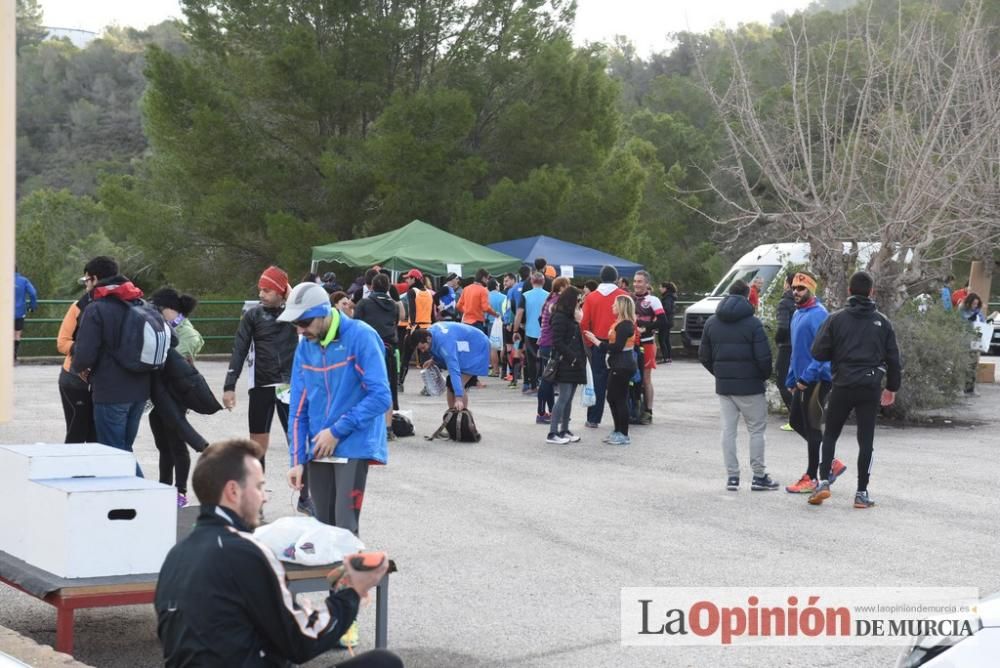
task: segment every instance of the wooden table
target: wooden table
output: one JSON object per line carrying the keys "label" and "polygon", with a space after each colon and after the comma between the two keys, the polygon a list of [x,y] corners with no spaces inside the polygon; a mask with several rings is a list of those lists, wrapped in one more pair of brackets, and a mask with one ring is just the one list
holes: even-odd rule
{"label": "wooden table", "polygon": [[[158,574],[66,579],[33,566],[0,550],[0,581],[56,608],[56,651],[72,654],[73,648],[75,611],[79,609],[149,604],[153,604]],[[327,590],[329,586],[325,577],[331,566],[306,567],[293,564],[284,564],[290,591],[294,594]],[[387,648],[387,642],[389,573],[396,571],[396,564],[391,561],[389,571],[376,588],[375,648]],[[195,506],[182,509],[178,514],[178,539],[188,535],[200,508]]]}

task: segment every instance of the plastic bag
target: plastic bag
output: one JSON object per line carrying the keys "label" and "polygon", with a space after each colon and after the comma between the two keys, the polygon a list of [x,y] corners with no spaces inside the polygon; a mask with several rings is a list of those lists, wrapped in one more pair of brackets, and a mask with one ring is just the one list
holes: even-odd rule
{"label": "plastic bag", "polygon": [[445,391],[446,387],[445,379],[440,370],[437,366],[433,364],[429,367],[421,370],[420,374],[428,393],[432,396],[439,396]]}
{"label": "plastic bag", "polygon": [[587,360],[586,365],[586,371],[587,381],[581,393],[581,404],[585,409],[596,405],[596,394],[594,386],[594,381],[590,363]]}
{"label": "plastic bag", "polygon": [[501,350],[503,346],[503,324],[500,317],[496,317],[493,322],[490,333],[490,345],[493,350]]}
{"label": "plastic bag", "polygon": [[342,560],[344,556],[358,552],[364,548],[363,543],[348,530],[324,524],[312,517],[283,517],[254,531],[254,537],[269,548],[279,560],[306,566],[314,566],[325,565]]}

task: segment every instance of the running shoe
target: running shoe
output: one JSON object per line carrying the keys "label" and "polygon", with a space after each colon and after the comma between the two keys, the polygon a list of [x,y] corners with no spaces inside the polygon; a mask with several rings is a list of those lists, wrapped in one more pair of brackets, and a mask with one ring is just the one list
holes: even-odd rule
{"label": "running shoe", "polygon": [[551,414],[546,413],[536,415],[536,424],[551,424]]}
{"label": "running shoe", "polygon": [[847,466],[838,459],[835,458],[832,463],[829,479],[831,485],[841,475],[847,470]]}
{"label": "running shoe", "polygon": [[803,475],[798,482],[792,485],[786,486],[786,492],[794,494],[813,493],[816,488],[816,482],[806,474]]}
{"label": "running shoe", "polygon": [[566,438],[569,442],[573,443],[580,442],[581,437],[576,435],[569,431],[560,432],[560,436]]}
{"label": "running shoe", "polygon": [[818,505],[822,504],[824,500],[830,498],[831,494],[829,481],[824,480],[819,482],[815,490],[809,498],[808,502],[813,505]]}
{"label": "running shoe", "polygon": [[311,497],[308,496],[304,497],[299,497],[296,508],[297,512],[301,513],[310,517],[316,517],[316,507]]}
{"label": "running shoe", "polygon": [[779,429],[783,431],[790,432],[794,431],[794,428],[789,424],[791,423],[787,423],[783,425],[781,425]]}
{"label": "running shoe", "polygon": [[586,422],[585,423],[585,427],[588,428],[595,429],[599,427],[599,423],[595,423],[588,421]]}
{"label": "running shoe", "polygon": [[726,489],[729,491],[738,491],[740,482],[739,476],[728,476],[726,484]]}
{"label": "running shoe", "polygon": [[177,507],[182,508],[186,507],[188,502],[185,494],[178,492],[177,495]]}
{"label": "running shoe", "polygon": [[653,419],[652,415],[652,411],[644,411],[638,422],[639,425],[650,425]]}
{"label": "running shoe", "polygon": [[565,444],[571,442],[567,438],[559,434],[555,433],[549,433],[546,439],[546,443],[551,444]]}
{"label": "running shoe", "polygon": [[631,443],[629,436],[616,431],[611,433],[605,441],[608,445],[623,446],[628,445]]}
{"label": "running shoe", "polygon": [[359,643],[359,629],[357,620],[355,620],[339,641],[341,647],[350,648],[356,647]]}
{"label": "running shoe", "polygon": [[770,478],[769,473],[762,476],[753,476],[751,483],[751,491],[769,491],[778,490],[780,487],[779,483]]}
{"label": "running shoe", "polygon": [[871,508],[876,505],[874,501],[870,499],[867,491],[858,491],[855,496],[854,503],[854,508],[863,509]]}

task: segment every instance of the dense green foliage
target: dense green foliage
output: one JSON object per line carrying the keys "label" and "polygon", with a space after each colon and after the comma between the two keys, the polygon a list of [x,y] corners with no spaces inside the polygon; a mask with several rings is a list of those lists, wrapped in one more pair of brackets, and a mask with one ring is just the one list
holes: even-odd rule
{"label": "dense green foliage", "polygon": [[[706,185],[719,180],[724,131],[699,80],[698,63],[708,81],[727,81],[732,63],[720,33],[675,35],[671,50],[642,59],[624,37],[609,45],[574,46],[569,39],[575,8],[572,0],[359,0],[355,2],[183,0],[184,23],[167,22],[143,31],[113,28],[81,50],[64,41],[41,41],[37,0],[18,0],[18,261],[48,297],[74,295],[81,260],[102,251],[114,252],[144,288],[169,283],[197,294],[246,295],[261,267],[278,261],[294,278],[307,271],[311,245],[387,231],[418,218],[482,243],[544,233],[644,262],[657,280],[674,280],[685,293],[709,288],[723,271],[727,258],[761,242],[786,240],[764,226],[734,239],[721,237],[706,216],[723,205]],[[784,17],[775,17],[774,26],[742,25],[733,35],[757,82],[772,82],[759,104],[782,107],[784,65],[778,55]],[[835,33],[846,0],[823,0],[808,7],[802,19]],[[895,0],[877,0],[879,20],[896,21]],[[767,182],[755,186],[761,198],[770,196]]]}

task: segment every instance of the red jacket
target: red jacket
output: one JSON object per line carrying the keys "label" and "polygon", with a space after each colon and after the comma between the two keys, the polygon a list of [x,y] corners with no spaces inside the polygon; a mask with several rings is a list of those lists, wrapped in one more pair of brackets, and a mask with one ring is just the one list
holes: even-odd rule
{"label": "red jacket", "polygon": [[[580,325],[581,331],[590,331],[600,339],[605,340],[609,339],[609,333],[614,324],[616,319],[612,309],[614,303],[618,296],[630,296],[629,293],[611,283],[601,283],[597,289],[586,296],[583,305],[583,313]],[[590,346],[589,340],[584,336],[585,345]]]}

